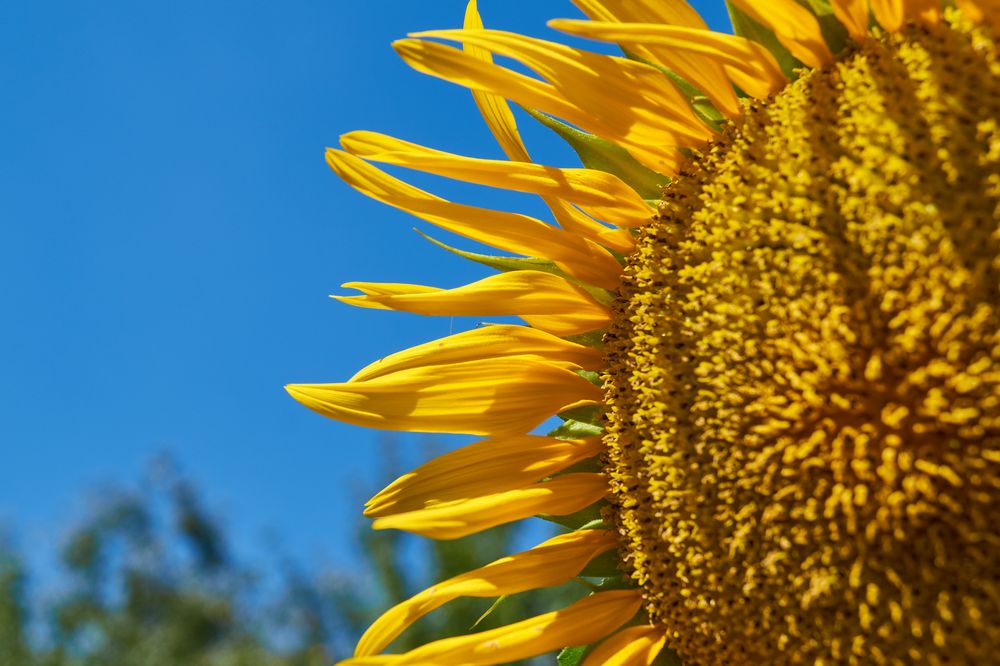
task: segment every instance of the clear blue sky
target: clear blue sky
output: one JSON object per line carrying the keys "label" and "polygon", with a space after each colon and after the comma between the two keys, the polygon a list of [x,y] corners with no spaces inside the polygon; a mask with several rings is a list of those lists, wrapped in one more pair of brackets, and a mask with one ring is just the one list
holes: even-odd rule
{"label": "clear blue sky", "polygon": [[[18,533],[29,552],[57,544],[68,523],[82,514],[78,499],[101,482],[134,482],[154,453],[171,452],[243,543],[253,543],[266,527],[283,537],[284,550],[308,560],[322,555],[350,566],[361,491],[374,484],[379,434],[329,421],[296,404],[281,390],[284,383],[340,381],[368,362],[400,348],[466,328],[472,323],[354,309],[326,298],[349,279],[457,285],[484,275],[478,268],[437,250],[409,230],[424,223],[364,198],[338,181],[323,161],[323,148],[351,129],[373,129],[448,150],[500,157],[466,90],[409,71],[388,45],[412,30],[460,26],[465,0],[419,2],[331,0],[157,2],[8,0],[0,4],[0,148],[0,293],[6,314],[0,327],[0,524]],[[545,35],[545,18],[579,15],[569,2],[480,0],[488,26]],[[481,205],[511,201],[484,192],[416,178],[438,193]],[[544,130],[526,127],[535,155],[568,165],[565,150],[543,148]],[[720,3],[711,3],[710,23],[725,26]],[[417,437],[402,437],[398,444],[404,451],[419,448]]]}

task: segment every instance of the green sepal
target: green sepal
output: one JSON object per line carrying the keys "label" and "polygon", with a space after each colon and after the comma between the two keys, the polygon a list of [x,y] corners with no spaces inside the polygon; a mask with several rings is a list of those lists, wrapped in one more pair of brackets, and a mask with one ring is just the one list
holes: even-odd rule
{"label": "green sepal", "polygon": [[552,117],[530,108],[524,108],[526,112],[547,127],[553,130],[572,147],[585,167],[610,173],[618,177],[645,199],[655,199],[659,201],[661,188],[669,182],[669,178],[642,165],[623,148],[604,139],[577,129]]}
{"label": "green sepal", "polygon": [[474,629],[498,608],[510,595],[502,595],[496,599],[484,612],[469,628],[470,630]]}
{"label": "green sepal", "polygon": [[601,508],[607,505],[606,499],[599,501],[571,514],[559,516],[547,514],[539,514],[538,517],[544,520],[558,524],[568,528],[574,531],[580,529],[585,525],[601,519]]}
{"label": "green sepal", "polygon": [[617,572],[617,575],[605,577],[601,578],[597,583],[591,586],[595,592],[599,592],[612,590],[633,589],[636,587],[633,581],[625,576],[622,572]]}
{"label": "green sepal", "polygon": [[563,440],[580,439],[593,436],[601,435],[604,428],[600,425],[568,419],[558,427],[547,434],[547,436]]}
{"label": "green sepal", "polygon": [[623,575],[619,567],[620,561],[617,550],[613,549],[598,556],[590,561],[578,575],[581,577],[600,578],[604,579]]}
{"label": "green sepal", "polygon": [[597,473],[603,471],[603,466],[599,461],[597,456],[593,456],[579,461],[553,475],[553,477],[572,473]]}
{"label": "green sepal", "polygon": [[425,239],[443,249],[464,258],[490,267],[503,272],[522,270],[531,270],[551,273],[572,281],[553,261],[530,257],[506,257],[469,252],[455,248],[435,239],[415,227],[414,231]]}
{"label": "green sepal", "polygon": [[510,257],[491,255],[469,252],[455,248],[435,239],[415,227],[414,231],[430,242],[445,250],[464,258],[490,267],[503,272],[522,270],[532,270],[550,273],[561,277],[585,291],[599,303],[603,305],[609,305],[615,300],[615,294],[605,289],[593,286],[579,281],[565,273],[553,261],[531,257]]}
{"label": "green sepal", "polygon": [[575,531],[587,530],[606,529],[610,529],[611,526],[601,518],[597,519],[584,524],[579,527]]}
{"label": "green sepal", "polygon": [[576,646],[563,648],[557,655],[557,662],[558,666],[579,666],[587,655],[593,649],[594,645],[589,645],[585,646]]}
{"label": "green sepal", "polygon": [[573,408],[558,414],[558,417],[564,420],[573,420],[600,426],[603,422],[604,405],[591,405]]}
{"label": "green sepal", "polygon": [[666,646],[665,645],[651,666],[683,666],[682,662],[678,654],[672,649]]}
{"label": "green sepal", "polygon": [[774,32],[764,27],[741,10],[730,0],[726,0],[726,4],[731,20],[735,34],[758,43],[773,54],[785,76],[792,80],[797,79],[796,70],[803,67],[803,63],[793,56],[778,40]]}
{"label": "green sepal", "polygon": [[587,380],[594,385],[600,388],[603,388],[603,381],[599,372],[588,370],[579,370],[575,373]]}
{"label": "green sepal", "polygon": [[806,0],[809,7],[818,20],[823,38],[832,53],[837,54],[844,50],[848,45],[850,40],[848,32],[835,15],[829,0]]}
{"label": "green sepal", "polygon": [[604,336],[606,333],[606,329],[600,329],[582,334],[569,336],[563,338],[574,343],[599,349],[604,349]]}

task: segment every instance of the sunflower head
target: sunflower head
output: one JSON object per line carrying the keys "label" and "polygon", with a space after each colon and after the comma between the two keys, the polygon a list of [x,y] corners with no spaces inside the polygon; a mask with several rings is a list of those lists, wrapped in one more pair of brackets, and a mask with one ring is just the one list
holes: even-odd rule
{"label": "sunflower head", "polygon": [[[994,0],[733,0],[730,9],[737,35],[713,33],[683,0],[573,0],[591,20],[552,21],[557,30],[618,44],[626,57],[613,57],[484,27],[472,2],[463,29],[418,33],[394,46],[417,70],[467,86],[507,160],[462,157],[371,132],[350,132],[326,155],[331,167],[357,190],[441,228],[519,256],[487,256],[439,245],[501,272],[452,290],[404,284],[348,283],[361,294],[337,298],[353,305],[434,315],[519,316],[526,325],[487,325],[388,356],[343,383],[289,386],[292,396],[326,416],[370,427],[483,435],[486,439],[438,458],[401,477],[367,504],[375,526],[449,539],[539,514],[569,528],[538,546],[433,586],[396,606],[374,622],[359,643],[352,664],[496,664],[565,647],[560,664],[650,664],[662,653],[687,664],[804,663],[828,664],[989,663],[1000,640],[1000,149],[1000,12]],[[403,654],[379,654],[414,621],[457,596],[498,597],[575,580],[595,591],[568,608],[477,633],[437,641]],[[555,223],[442,199],[382,172],[374,161],[542,197]],[[554,130],[577,150],[584,167],[556,168],[533,163],[507,100]],[[532,430],[557,413],[566,423],[546,437]],[[496,55],[517,59],[532,75],[498,65]]]}
{"label": "sunflower head", "polygon": [[609,342],[610,468],[633,577],[644,589],[650,615],[670,630],[672,642],[701,664],[747,663],[785,653],[804,663],[864,656],[874,660],[985,663],[998,614],[997,428],[1000,424],[1000,313],[997,308],[1000,85],[995,43],[966,26],[914,25],[856,46],[831,65],[805,74],[773,98],[756,103],[666,189],[655,221],[646,228],[630,263]]}

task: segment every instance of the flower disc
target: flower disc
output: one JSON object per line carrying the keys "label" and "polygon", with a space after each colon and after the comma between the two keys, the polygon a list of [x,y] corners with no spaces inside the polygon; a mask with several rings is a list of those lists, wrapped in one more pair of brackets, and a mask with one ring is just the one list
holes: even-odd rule
{"label": "flower disc", "polygon": [[969,27],[943,23],[868,40],[830,66],[811,71],[770,100],[758,102],[666,189],[655,224],[645,229],[630,263],[608,342],[609,466],[628,567],[645,594],[647,609],[688,663],[989,663],[1000,640],[1000,293],[1000,77],[996,43]]}

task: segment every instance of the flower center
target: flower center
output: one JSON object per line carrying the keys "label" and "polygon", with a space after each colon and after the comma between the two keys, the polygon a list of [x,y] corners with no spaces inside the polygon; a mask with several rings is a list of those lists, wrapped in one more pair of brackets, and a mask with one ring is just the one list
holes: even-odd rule
{"label": "flower center", "polygon": [[1000,60],[993,39],[957,22],[871,40],[823,70],[810,71],[770,101],[748,105],[745,117],[666,189],[658,215],[631,258],[609,342],[609,465],[626,564],[645,595],[648,611],[688,663],[989,663],[1000,640],[1000,232]]}

